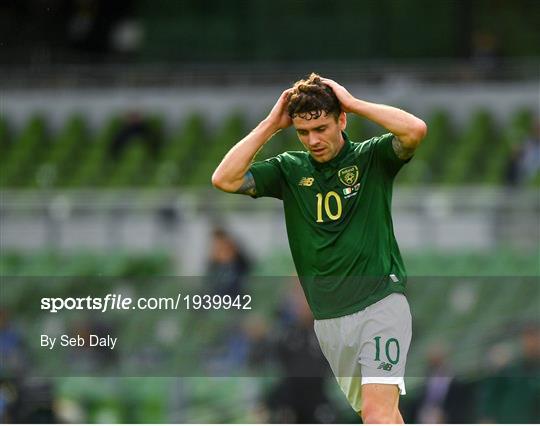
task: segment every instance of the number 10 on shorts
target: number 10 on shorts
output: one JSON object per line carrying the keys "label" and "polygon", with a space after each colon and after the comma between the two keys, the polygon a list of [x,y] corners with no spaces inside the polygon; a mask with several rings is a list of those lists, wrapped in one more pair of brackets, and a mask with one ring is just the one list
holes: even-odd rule
{"label": "number 10 on shorts", "polygon": [[[384,349],[387,361],[394,365],[399,362],[400,350],[399,343],[396,338],[389,338],[384,345]],[[381,349],[381,336],[374,337],[376,350],[375,355],[375,361],[380,361]]]}

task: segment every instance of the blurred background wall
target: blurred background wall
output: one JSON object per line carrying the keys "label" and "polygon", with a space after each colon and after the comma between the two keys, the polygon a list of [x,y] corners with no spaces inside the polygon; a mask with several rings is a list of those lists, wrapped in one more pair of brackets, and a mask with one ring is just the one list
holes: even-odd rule
{"label": "blurred background wall", "polygon": [[[406,420],[420,422],[453,421],[538,422],[537,400],[514,401],[502,391],[516,375],[505,370],[537,358],[540,257],[540,122],[539,89],[540,3],[534,0],[502,1],[318,1],[56,0],[4,0],[0,7],[0,268],[2,276],[214,276],[228,264],[238,277],[294,275],[279,201],[258,200],[222,194],[212,188],[209,177],[227,150],[265,116],[283,89],[313,71],[341,82],[357,97],[404,108],[426,120],[430,133],[410,164],[397,177],[393,208],[396,232],[410,275],[410,298],[418,329],[409,360],[412,378],[409,395],[403,400]],[[0,398],[5,419],[33,421],[40,418],[74,421],[173,421],[182,422],[355,421],[333,382],[329,381],[317,406],[307,407],[304,401],[275,397],[297,392],[295,383],[239,377],[164,379],[89,379],[59,378],[39,383],[3,370]],[[283,300],[269,298],[266,314],[244,333],[248,342],[288,342],[287,328],[307,336],[302,307],[281,307],[297,293],[283,293]],[[3,305],[2,356],[25,358],[30,311],[13,312]],[[472,353],[490,353],[485,365],[477,358],[457,357],[439,337],[459,329],[469,338]],[[259,152],[258,160],[301,147],[292,129],[280,133]],[[358,117],[348,117],[351,140],[361,141],[385,131]],[[496,277],[496,286],[511,288],[488,297],[471,277]],[[429,377],[453,377],[454,385],[430,398]],[[454,277],[428,292],[426,277]],[[452,301],[447,311],[438,305],[443,293]],[[484,320],[473,332],[466,326],[480,317]],[[125,388],[147,388],[153,391],[125,393]],[[139,412],[128,409],[136,401],[143,401]],[[460,392],[473,405],[464,410]],[[494,403],[507,398],[509,409]],[[532,388],[538,385],[538,374],[533,374]]]}

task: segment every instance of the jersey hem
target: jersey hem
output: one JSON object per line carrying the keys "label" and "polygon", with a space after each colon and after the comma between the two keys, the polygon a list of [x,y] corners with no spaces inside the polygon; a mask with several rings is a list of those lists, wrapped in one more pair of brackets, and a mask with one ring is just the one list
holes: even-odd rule
{"label": "jersey hem", "polygon": [[405,288],[393,288],[382,293],[377,297],[373,299],[368,299],[357,304],[353,305],[342,311],[337,314],[323,314],[317,315],[313,314],[315,320],[321,320],[328,319],[337,318],[345,316],[356,313],[381,300],[389,295],[394,293],[398,293],[406,295]]}

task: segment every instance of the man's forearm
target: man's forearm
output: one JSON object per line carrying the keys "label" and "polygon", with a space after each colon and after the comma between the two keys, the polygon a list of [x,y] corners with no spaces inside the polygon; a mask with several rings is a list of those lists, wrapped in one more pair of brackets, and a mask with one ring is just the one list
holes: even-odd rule
{"label": "man's forearm", "polygon": [[212,177],[212,183],[217,188],[227,192],[235,192],[241,187],[244,177],[248,170],[256,154],[265,143],[279,130],[267,120],[263,120],[244,138],[234,146],[225,156],[215,171]]}
{"label": "man's forearm", "polygon": [[415,147],[425,135],[427,130],[426,124],[422,120],[407,112],[391,106],[381,104],[377,104],[356,99],[351,109],[353,113],[366,118],[385,128],[395,135],[405,146]]}

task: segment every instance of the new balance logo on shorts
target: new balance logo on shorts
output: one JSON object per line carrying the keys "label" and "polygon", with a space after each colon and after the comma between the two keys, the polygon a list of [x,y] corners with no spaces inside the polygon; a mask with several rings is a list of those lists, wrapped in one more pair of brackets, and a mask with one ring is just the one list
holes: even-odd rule
{"label": "new balance logo on shorts", "polygon": [[386,371],[391,371],[392,367],[392,363],[382,362],[381,363],[377,368],[378,369],[382,369]]}

